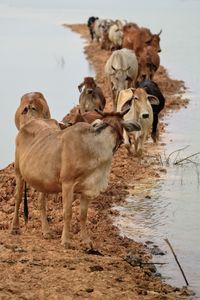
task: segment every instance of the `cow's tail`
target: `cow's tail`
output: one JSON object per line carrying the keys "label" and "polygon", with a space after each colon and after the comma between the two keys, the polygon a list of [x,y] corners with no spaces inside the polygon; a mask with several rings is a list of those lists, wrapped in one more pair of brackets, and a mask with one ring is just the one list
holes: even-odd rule
{"label": "cow's tail", "polygon": [[25,181],[24,190],[24,216],[25,224],[27,224],[28,220],[28,212],[29,214],[28,209],[27,192],[27,186]]}

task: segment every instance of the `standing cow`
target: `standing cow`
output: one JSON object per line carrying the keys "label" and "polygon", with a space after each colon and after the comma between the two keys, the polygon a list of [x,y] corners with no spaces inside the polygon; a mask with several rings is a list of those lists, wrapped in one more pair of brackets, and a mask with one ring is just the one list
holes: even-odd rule
{"label": "standing cow", "polygon": [[111,40],[112,45],[111,50],[116,50],[122,48],[123,29],[123,26],[121,22],[119,21],[114,21],[116,22],[112,25],[110,27],[108,31],[108,35],[110,42]]}
{"label": "standing cow", "polygon": [[113,108],[116,112],[116,99],[119,92],[130,87],[135,87],[135,85],[138,73],[138,62],[135,54],[133,50],[123,48],[119,50],[115,50],[111,55],[107,61],[105,67],[105,73],[112,91],[113,103]]}
{"label": "standing cow", "polygon": [[91,16],[91,18],[90,16],[87,22],[87,24],[91,38],[92,42],[94,38],[94,24],[97,19],[98,21],[98,17]]}
{"label": "standing cow", "polygon": [[122,45],[124,48],[133,49],[138,57],[139,57],[142,50],[147,46],[152,46],[157,52],[161,52],[160,43],[160,35],[162,31],[162,30],[157,34],[152,34],[150,30],[151,29],[141,27],[141,28],[135,26],[131,26],[129,27],[125,27],[124,29],[123,40]]}
{"label": "standing cow", "polygon": [[[96,83],[93,77],[85,77],[83,82],[80,84],[79,84],[78,88],[81,93],[79,98],[80,110],[81,114],[88,111],[93,111],[96,109],[103,111],[106,103],[106,100],[100,87],[96,85]],[[82,90],[83,86],[84,88],[82,92]]]}
{"label": "standing cow", "polygon": [[153,80],[154,75],[155,73],[158,69],[160,65],[160,58],[158,52],[151,46],[146,46],[141,52],[138,58],[139,68],[137,82],[138,82],[142,81],[146,79]]}
{"label": "standing cow", "polygon": [[147,93],[156,96],[159,100],[159,104],[157,105],[152,105],[153,113],[153,121],[152,134],[151,132],[152,139],[156,142],[159,136],[159,133],[157,129],[158,121],[158,116],[160,112],[164,107],[165,103],[165,99],[159,87],[156,83],[156,82],[149,80],[145,80],[139,83],[139,87],[145,89]]}
{"label": "standing cow", "polygon": [[[160,104],[158,98],[152,95],[147,94],[145,90],[141,88],[133,89],[122,90],[119,94],[117,102],[117,111],[121,111],[125,108],[130,107],[130,109],[124,117],[124,120],[132,120],[136,121],[140,124],[141,130],[134,134],[134,140],[135,152],[137,156],[142,156],[143,153],[144,143],[150,134],[153,122],[153,115],[152,104],[156,105]],[[127,132],[124,129],[124,142],[127,148],[129,153],[132,153],[132,149],[131,140]]]}
{"label": "standing cow", "polygon": [[[22,198],[24,180],[42,194],[62,192],[64,226],[61,239],[64,246],[70,247],[70,227],[72,215],[72,204],[75,192],[81,194],[80,207],[80,218],[82,239],[85,244],[90,246],[91,242],[88,236],[86,226],[88,206],[91,198],[99,195],[99,193],[107,188],[111,165],[113,155],[123,141],[123,128],[129,131],[136,130],[140,130],[140,126],[136,122],[128,121],[123,121],[123,115],[126,111],[120,113],[102,113],[103,120],[92,125],[85,123],[79,123],[61,131],[57,122],[53,119],[47,120],[33,120],[22,127],[17,136],[16,141],[15,173],[16,179],[15,208],[11,229],[12,234],[19,234],[19,209]],[[45,197],[40,197],[41,211],[42,229],[44,236],[50,234],[47,218]]]}

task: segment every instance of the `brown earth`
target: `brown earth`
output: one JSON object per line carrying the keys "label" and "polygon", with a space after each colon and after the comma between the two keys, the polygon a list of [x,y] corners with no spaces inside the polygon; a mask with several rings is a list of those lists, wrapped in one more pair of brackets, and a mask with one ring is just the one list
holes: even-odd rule
{"label": "brown earth", "polygon": [[[28,226],[25,228],[22,211],[20,217],[22,234],[18,236],[12,236],[9,231],[14,209],[14,202],[13,197],[15,186],[14,165],[10,164],[7,168],[0,171],[0,299],[101,299],[130,300],[143,299],[188,299],[191,294],[186,288],[179,289],[162,282],[160,278],[153,275],[149,267],[140,264],[132,266],[126,258],[131,252],[132,262],[134,257],[146,263],[151,257],[144,245],[120,236],[119,231],[113,224],[113,219],[117,213],[111,208],[115,204],[121,204],[130,191],[145,195],[144,191],[136,189],[137,185],[142,182],[147,184],[151,182],[156,183],[165,171],[160,160],[160,155],[163,150],[163,143],[159,142],[157,146],[150,141],[145,146],[144,156],[141,160],[127,155],[126,149],[122,146],[114,156],[108,189],[91,203],[88,215],[88,227],[95,245],[96,252],[91,253],[83,249],[80,244],[78,215],[79,203],[78,199],[73,202],[73,216],[72,233],[75,246],[73,250],[66,250],[60,244],[60,240],[63,223],[62,218],[62,197],[49,196],[48,206],[49,212],[49,221],[52,228],[53,236],[52,240],[46,240],[42,237],[39,213],[37,206],[37,192],[29,188],[29,206],[30,214]],[[160,67],[155,77],[155,81],[159,84],[166,98],[166,105],[165,112],[186,106],[187,101],[181,98],[184,90],[184,82],[170,79],[165,69]],[[110,54],[107,50],[101,50],[99,45],[87,43],[85,47],[85,53],[95,69],[97,81],[103,90],[107,100],[107,110],[111,110],[111,97],[102,71],[106,60]],[[65,25],[80,34],[88,43],[89,37],[86,25]],[[164,130],[164,124],[160,124],[160,131]]]}

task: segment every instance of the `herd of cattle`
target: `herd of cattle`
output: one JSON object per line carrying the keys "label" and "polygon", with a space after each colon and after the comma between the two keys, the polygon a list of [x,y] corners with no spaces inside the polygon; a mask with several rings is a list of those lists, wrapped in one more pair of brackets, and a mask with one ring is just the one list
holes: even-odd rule
{"label": "herd of cattle", "polygon": [[[11,228],[13,234],[19,233],[19,208],[24,193],[24,205],[27,209],[26,188],[26,183],[36,189],[39,193],[42,229],[43,235],[47,238],[51,236],[47,219],[46,194],[62,192],[64,225],[61,240],[63,245],[70,246],[70,226],[72,215],[72,203],[76,192],[80,197],[80,217],[82,241],[85,245],[92,247],[86,228],[87,212],[90,199],[97,196],[107,188],[113,155],[121,144],[124,142],[129,152],[133,154],[133,140],[135,154],[140,157],[143,153],[144,143],[150,132],[154,141],[157,141],[157,132],[158,114],[164,108],[165,100],[158,86],[153,80],[152,74],[152,67],[149,67],[148,56],[151,52],[160,52],[159,35],[152,35],[148,28],[140,28],[134,23],[113,22],[92,17],[88,19],[88,26],[91,37],[105,47],[106,41],[111,40],[109,48],[112,52],[106,63],[104,72],[112,91],[113,103],[113,112],[104,112],[106,100],[102,90],[92,77],[85,77],[83,81],[78,87],[80,93],[79,106],[70,122],[65,119],[61,122],[52,119],[48,105],[42,93],[36,92],[28,93],[22,96],[20,104],[15,115],[15,124],[19,131],[16,138],[15,169],[16,182],[15,203],[15,210]],[[151,71],[144,74],[140,64],[146,54],[146,69]],[[139,46],[139,37],[145,37]],[[152,36],[149,40],[147,34]]]}

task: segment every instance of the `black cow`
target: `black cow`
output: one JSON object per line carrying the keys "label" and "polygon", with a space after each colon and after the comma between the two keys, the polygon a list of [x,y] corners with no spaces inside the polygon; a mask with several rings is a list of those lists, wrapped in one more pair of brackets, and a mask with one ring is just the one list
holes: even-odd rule
{"label": "black cow", "polygon": [[94,28],[93,30],[94,26],[94,22],[98,19],[100,18],[92,16],[90,17],[89,18],[87,22],[87,24],[90,34],[92,41],[94,37]]}
{"label": "black cow", "polygon": [[145,80],[141,82],[140,82],[138,86],[139,87],[145,89],[149,95],[150,94],[156,96],[159,100],[159,105],[152,105],[153,113],[153,124],[152,133],[151,135],[154,142],[156,142],[156,141],[158,137],[157,129],[158,119],[158,115],[160,111],[164,108],[165,103],[165,99],[160,89],[156,83],[154,81],[150,80]]}

